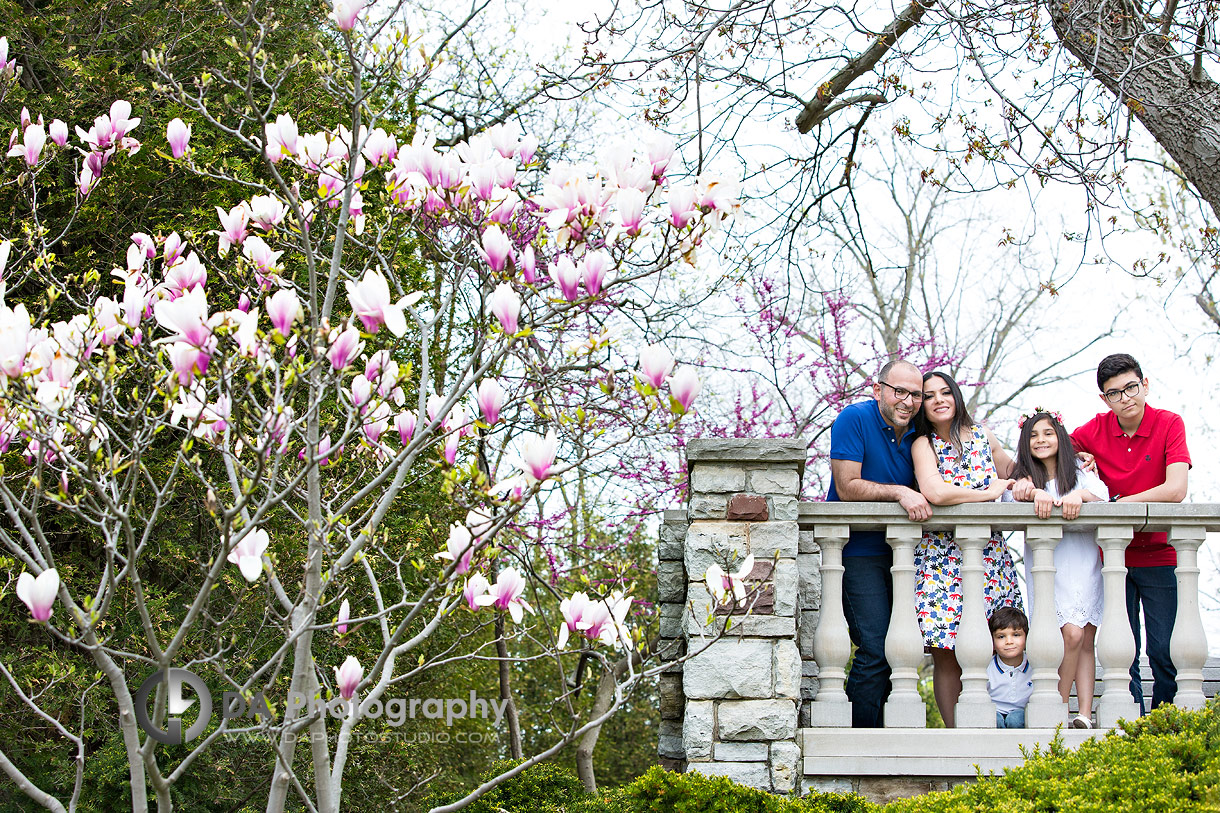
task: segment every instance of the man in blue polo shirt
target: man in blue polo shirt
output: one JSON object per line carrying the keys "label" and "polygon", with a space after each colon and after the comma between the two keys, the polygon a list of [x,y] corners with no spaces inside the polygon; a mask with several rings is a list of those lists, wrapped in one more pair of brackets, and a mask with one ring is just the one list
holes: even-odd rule
{"label": "man in blue polo shirt", "polygon": [[[932,515],[927,500],[915,488],[911,449],[915,434],[911,425],[922,403],[923,380],[919,369],[902,359],[886,363],[872,388],[873,399],[848,406],[838,415],[831,429],[831,480],[827,501],[898,501],[912,521],[924,521]],[[846,684],[846,693],[852,704],[852,727],[881,727],[884,703],[889,692],[891,672],[884,651],[893,599],[892,552],[882,531],[853,531],[843,552],[843,606],[852,642],[857,648]]]}

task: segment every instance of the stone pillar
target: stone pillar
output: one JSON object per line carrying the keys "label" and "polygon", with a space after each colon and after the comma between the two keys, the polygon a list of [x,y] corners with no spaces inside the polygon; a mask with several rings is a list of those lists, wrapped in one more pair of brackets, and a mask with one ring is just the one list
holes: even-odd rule
{"label": "stone pillar", "polygon": [[[690,485],[690,525],[685,536],[686,610],[681,618],[689,658],[683,666],[682,687],[685,698],[683,746],[687,770],[728,777],[740,783],[779,793],[795,793],[800,775],[800,750],[797,738],[798,707],[801,701],[802,663],[797,641],[797,612],[799,597],[797,507],[807,444],[801,439],[698,439],[686,448]],[[715,602],[702,580],[709,565],[716,563],[728,573],[736,573],[747,555],[753,555],[756,564],[748,579],[750,614],[727,614],[735,609]]]}
{"label": "stone pillar", "polygon": [[[1062,699],[1058,689],[1058,668],[1063,656],[1063,646],[1057,618],[1054,593],[1055,568],[1054,563],[1054,549],[1062,537],[1062,526],[1052,520],[1042,524],[1029,526],[1025,533],[1026,555],[1031,561],[1032,584],[1027,584],[1028,592],[1026,606],[1030,621],[1027,649],[1027,656],[1031,665],[1033,689],[1026,711],[1026,724],[1028,728],[1051,728],[1067,722],[1068,706]],[[1092,698],[1081,698],[1081,715],[1089,718]]]}
{"label": "stone pillar", "polygon": [[955,652],[962,671],[962,692],[956,705],[955,724],[957,728],[996,728],[996,709],[988,691],[987,668],[993,653],[992,637],[989,630],[983,593],[986,580],[983,551],[990,539],[991,527],[986,525],[958,525],[955,529],[955,539],[962,552],[961,579],[962,611],[955,641]]}
{"label": "stone pillar", "polygon": [[886,531],[887,541],[893,550],[893,564],[891,568],[893,583],[893,604],[885,644],[885,656],[891,668],[891,692],[885,704],[884,723],[886,727],[921,728],[926,726],[926,707],[918,689],[918,670],[923,658],[923,639],[916,615],[914,551],[922,535],[921,526],[911,523],[888,525]]}
{"label": "stone pillar", "polygon": [[1206,537],[1206,528],[1186,525],[1172,525],[1168,537],[1177,553],[1176,577],[1178,606],[1170,646],[1171,659],[1177,670],[1177,691],[1173,703],[1180,708],[1196,710],[1205,707],[1206,698],[1202,691],[1203,677],[1202,670],[1208,656],[1207,638],[1200,615],[1198,549]]}
{"label": "stone pillar", "polygon": [[[842,551],[849,538],[851,526],[845,525],[816,525],[814,533],[821,552],[820,572],[823,602],[819,614],[801,607],[801,645],[802,657],[812,656],[817,675],[817,685],[813,686],[815,700],[807,706],[808,717],[803,724],[815,727],[851,727],[851,707],[845,693],[846,665],[851,653],[851,641],[842,605],[842,588],[843,576]],[[813,641],[806,641],[805,630],[813,636]],[[820,616],[815,623],[814,615]]]}
{"label": "stone pillar", "polygon": [[1119,719],[1134,719],[1139,716],[1139,708],[1131,696],[1129,668],[1135,656],[1135,645],[1126,608],[1125,568],[1125,550],[1134,535],[1132,526],[1098,525],[1097,540],[1103,552],[1103,582],[1104,602],[1102,622],[1097,633],[1097,659],[1103,670],[1103,691],[1098,707],[1097,716],[1098,728],[1114,728]]}
{"label": "stone pillar", "polygon": [[685,752],[683,746],[683,721],[685,709],[685,697],[682,690],[682,664],[679,659],[686,653],[686,644],[682,631],[681,619],[686,598],[687,578],[683,557],[688,523],[686,510],[666,510],[663,514],[659,531],[657,577],[660,624],[659,654],[661,661],[669,664],[659,678],[660,717],[658,752],[660,764],[668,770],[685,771]]}

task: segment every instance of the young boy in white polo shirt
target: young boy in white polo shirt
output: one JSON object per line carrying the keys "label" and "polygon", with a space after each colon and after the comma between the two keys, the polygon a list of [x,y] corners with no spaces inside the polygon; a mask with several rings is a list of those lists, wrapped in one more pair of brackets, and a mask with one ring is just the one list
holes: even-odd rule
{"label": "young boy in white polo shirt", "polygon": [[989,693],[997,708],[997,728],[1025,728],[1025,708],[1032,693],[1032,672],[1025,656],[1026,642],[1029,626],[1027,617],[1020,609],[1005,606],[996,608],[989,620],[989,626],[993,640],[994,654],[988,667]]}

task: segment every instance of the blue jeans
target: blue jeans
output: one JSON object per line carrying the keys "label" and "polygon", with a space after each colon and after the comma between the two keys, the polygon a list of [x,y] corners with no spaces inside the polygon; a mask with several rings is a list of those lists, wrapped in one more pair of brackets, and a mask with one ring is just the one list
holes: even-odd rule
{"label": "blue jeans", "polygon": [[891,671],[885,656],[885,642],[893,602],[892,565],[892,554],[875,556],[844,557],[843,592],[843,607],[852,643],[857,646],[844,690],[852,704],[852,726],[859,728],[882,727],[884,703],[889,693]]}
{"label": "blue jeans", "polygon": [[1130,690],[1133,698],[1140,707],[1141,715],[1147,713],[1139,669],[1139,657],[1141,650],[1140,609],[1141,605],[1147,638],[1147,651],[1153,677],[1152,710],[1164,703],[1172,703],[1176,692],[1176,669],[1170,657],[1170,643],[1177,610],[1177,594],[1175,568],[1171,566],[1130,567],[1126,577],[1126,597],[1127,611],[1136,645],[1136,657],[1130,669]]}
{"label": "blue jeans", "polygon": [[997,711],[996,720],[996,727],[1000,729],[1022,729],[1026,728],[1025,711],[1024,707],[1005,713]]}

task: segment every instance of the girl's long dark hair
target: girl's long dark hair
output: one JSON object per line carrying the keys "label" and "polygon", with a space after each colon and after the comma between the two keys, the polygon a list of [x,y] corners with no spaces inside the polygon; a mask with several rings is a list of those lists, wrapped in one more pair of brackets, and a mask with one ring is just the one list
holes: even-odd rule
{"label": "girl's long dark hair", "polygon": [[1028,477],[1037,488],[1045,488],[1049,479],[1049,474],[1042,460],[1035,458],[1030,449],[1033,429],[1040,420],[1048,419],[1058,438],[1058,450],[1056,458],[1056,482],[1059,494],[1063,496],[1076,489],[1078,476],[1075,452],[1069,435],[1064,426],[1048,413],[1038,412],[1026,420],[1022,427],[1018,444],[1015,464],[1010,476],[1014,479]]}
{"label": "girl's long dark hair", "polygon": [[[951,421],[949,441],[960,451],[962,447],[961,439],[965,431],[971,429],[974,425],[974,421],[967,409],[960,387],[952,377],[941,371],[927,372],[923,377],[924,385],[933,377],[941,378],[950,389],[955,406],[954,416]],[[916,437],[931,437],[934,430],[926,415],[925,409],[922,407],[917,413],[915,421]]]}

